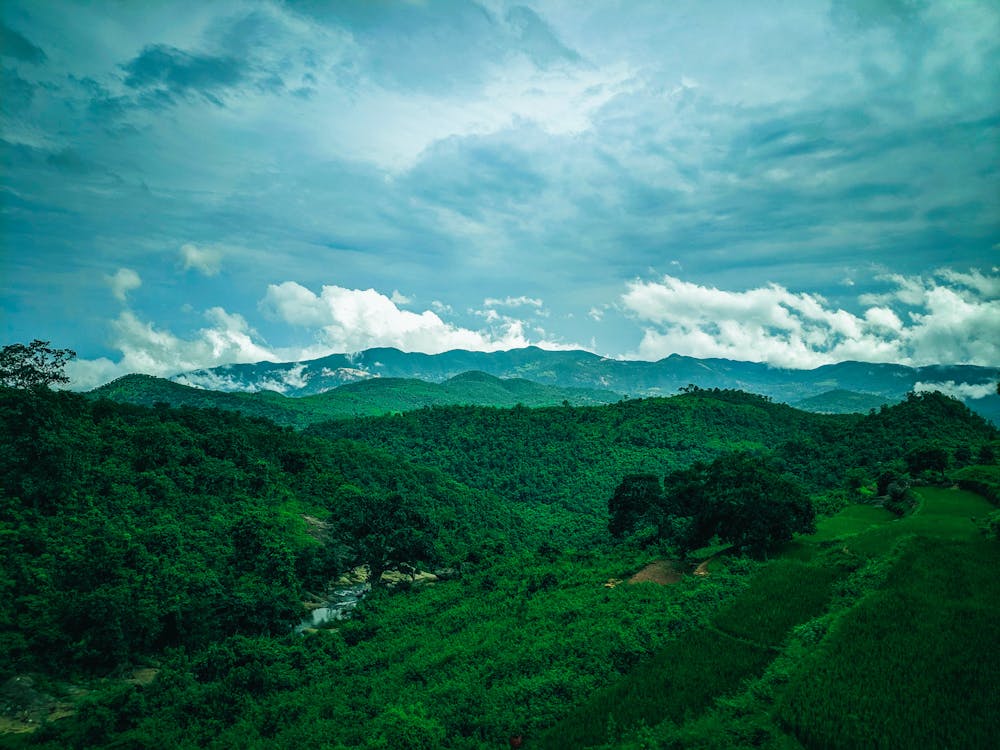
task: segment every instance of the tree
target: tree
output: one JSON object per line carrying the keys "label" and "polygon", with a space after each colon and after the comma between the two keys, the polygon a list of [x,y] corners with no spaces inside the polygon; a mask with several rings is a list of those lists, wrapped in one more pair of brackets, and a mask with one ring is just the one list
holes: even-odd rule
{"label": "tree", "polygon": [[955,464],[960,467],[966,466],[971,463],[973,455],[970,446],[966,445],[960,445],[955,449],[954,456]]}
{"label": "tree", "polygon": [[609,503],[610,518],[608,528],[613,537],[620,538],[637,527],[641,520],[652,520],[651,515],[662,505],[662,491],[658,477],[650,474],[634,474],[626,476],[616,489]]}
{"label": "tree", "polygon": [[993,446],[989,443],[984,443],[980,448],[977,455],[977,463],[985,465],[991,465],[995,463],[996,459],[996,452]]}
{"label": "tree", "polygon": [[704,490],[708,477],[709,466],[703,463],[698,462],[688,468],[675,471],[665,477],[664,482],[662,514],[660,520],[660,535],[679,548],[683,555],[690,550],[705,546],[714,534],[718,521],[713,508],[704,502]]}
{"label": "tree", "polygon": [[36,339],[27,345],[17,343],[4,346],[0,352],[0,384],[10,387],[27,389],[46,388],[55,383],[68,383],[69,379],[64,372],[65,365],[77,355],[71,349],[54,349],[49,346],[50,342]]}
{"label": "tree", "polygon": [[720,539],[745,549],[755,556],[765,556],[768,550],[792,538],[794,534],[815,531],[815,511],[809,498],[797,483],[779,473],[763,458],[747,453],[733,453],[721,456],[711,466],[705,489],[705,499],[718,521],[716,529]]}
{"label": "tree", "polygon": [[643,520],[655,524],[660,538],[667,539],[683,552],[704,545],[714,536],[754,555],[763,556],[773,547],[791,539],[795,533],[815,531],[815,510],[811,501],[797,482],[778,472],[772,462],[755,455],[737,452],[723,455],[709,465],[697,464],[666,476],[662,490],[656,478],[648,475],[632,475],[625,478],[609,503],[612,516],[609,528],[614,536],[621,537]]}
{"label": "tree", "polygon": [[339,523],[354,564],[369,566],[369,580],[372,586],[378,586],[383,573],[397,566],[427,562],[434,556],[432,523],[425,514],[407,504],[399,493],[386,494],[365,492],[347,484],[339,493],[341,507]]}
{"label": "tree", "polygon": [[948,451],[940,445],[932,443],[925,443],[917,446],[908,452],[905,458],[910,474],[915,476],[925,471],[929,471],[942,474],[947,470],[949,461]]}

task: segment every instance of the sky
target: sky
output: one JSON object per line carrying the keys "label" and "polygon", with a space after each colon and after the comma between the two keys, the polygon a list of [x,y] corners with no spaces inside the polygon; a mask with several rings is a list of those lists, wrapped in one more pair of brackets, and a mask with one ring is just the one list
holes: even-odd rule
{"label": "sky", "polygon": [[163,2],[6,0],[0,6],[0,338],[4,344],[39,338],[78,352],[69,372],[76,388],[89,388],[131,371],[162,375],[235,362],[293,361],[381,346],[433,353],[451,349],[580,348],[613,358],[656,360],[674,353],[766,362],[778,367],[809,368],[837,361],[1000,365],[1000,4],[898,0],[759,2],[627,0],[279,2],[274,0]]}

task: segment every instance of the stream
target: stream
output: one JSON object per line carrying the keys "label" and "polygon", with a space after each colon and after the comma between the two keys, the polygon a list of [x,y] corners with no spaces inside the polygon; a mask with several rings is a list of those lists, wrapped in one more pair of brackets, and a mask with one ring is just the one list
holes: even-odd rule
{"label": "stream", "polygon": [[350,617],[352,611],[370,590],[371,586],[367,583],[360,583],[352,585],[339,587],[329,592],[329,598],[324,602],[324,606],[313,609],[308,617],[302,620],[299,625],[295,627],[294,631],[301,634],[307,629],[320,627],[327,623],[344,620]]}

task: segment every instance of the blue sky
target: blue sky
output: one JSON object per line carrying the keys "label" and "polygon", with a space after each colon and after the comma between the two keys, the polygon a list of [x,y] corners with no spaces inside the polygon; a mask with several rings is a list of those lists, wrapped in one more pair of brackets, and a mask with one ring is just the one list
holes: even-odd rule
{"label": "blue sky", "polygon": [[997,3],[836,0],[832,2],[338,2],[6,2],[0,6],[0,290],[3,342],[44,338],[80,354],[71,371],[79,388],[134,370],[160,375],[231,362],[294,360],[381,345],[432,353],[453,348],[580,347],[611,357],[657,359],[673,352],[808,367],[841,360],[1000,365],[1000,14]]}

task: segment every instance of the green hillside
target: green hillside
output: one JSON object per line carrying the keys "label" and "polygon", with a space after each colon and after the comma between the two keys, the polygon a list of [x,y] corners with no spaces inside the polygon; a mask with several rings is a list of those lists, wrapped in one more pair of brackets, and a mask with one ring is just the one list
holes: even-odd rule
{"label": "green hillside", "polygon": [[964,399],[967,406],[1000,425],[1000,397],[992,392],[1000,374],[998,368],[967,365],[935,365],[912,367],[897,364],[848,361],[825,365],[810,370],[778,368],[763,363],[714,358],[702,359],[674,354],[655,362],[606,358],[587,351],[545,350],[535,347],[489,352],[454,350],[432,355],[383,347],[350,354],[332,354],[319,359],[299,362],[236,364],[181,374],[177,379],[188,384],[236,392],[278,388],[287,395],[302,396],[326,392],[347,382],[375,378],[404,378],[440,383],[467,371],[479,371],[501,378],[520,378],[551,386],[608,390],[633,398],[670,396],[691,384],[702,388],[734,389],[766,395],[776,400],[796,405],[812,397],[841,392],[879,396],[882,400],[859,410],[856,396],[825,396],[816,410],[835,413],[862,411],[900,400],[910,391],[939,389],[946,393],[962,393],[962,385],[978,390],[988,385],[986,397]]}
{"label": "green hillside", "polygon": [[897,400],[874,394],[842,390],[833,390],[797,401],[793,405],[800,409],[820,413],[840,414],[853,413],[866,413],[871,410],[879,408],[883,405],[892,403]]}
{"label": "green hillside", "polygon": [[[1000,543],[983,539],[980,521],[996,509],[981,497],[955,489],[919,488],[920,509],[908,518],[857,516],[852,507],[839,514],[855,521],[829,520],[836,529],[801,538],[790,555],[772,563],[753,576],[748,587],[720,609],[704,627],[684,633],[626,677],[589,697],[532,746],[549,749],[729,748],[746,747],[783,748],[934,747],[978,748],[990,746],[1000,727],[1000,696],[994,687],[1000,665],[1000,587],[993,572],[1000,563]],[[809,562],[800,560],[803,546],[813,550]]]}
{"label": "green hillside", "polygon": [[[869,416],[812,414],[744,392],[696,389],[668,399],[637,399],[601,407],[520,409],[504,410],[469,407],[449,407],[390,416],[322,423],[308,429],[309,434],[360,441],[415,462],[435,467],[470,486],[535,505],[560,507],[593,519],[604,516],[606,500],[625,474],[663,475],[698,461],[710,461],[725,451],[740,450],[769,453],[812,492],[820,494],[862,482],[873,483],[881,472],[896,468],[910,452],[929,444],[939,445],[950,456],[963,445],[973,455],[996,435],[996,429],[955,400],[934,393],[922,394]],[[849,479],[847,468],[856,469]]]}
{"label": "green hillside", "polygon": [[259,391],[254,393],[224,392],[196,388],[153,376],[133,374],[123,377],[89,392],[92,397],[149,406],[157,403],[238,411],[250,416],[266,418],[278,424],[302,427],[320,421],[345,417],[378,415],[433,406],[462,404],[467,405],[510,407],[520,404],[530,407],[561,404],[588,405],[611,403],[620,399],[620,395],[596,389],[556,387],[515,378],[502,379],[480,372],[471,371],[456,376],[442,383],[433,383],[411,378],[374,378],[346,384],[320,394],[289,398],[275,391]]}
{"label": "green hillside", "polygon": [[[994,487],[996,430],[952,398],[926,393],[866,415],[816,415],[743,392],[691,390],[673,398],[544,408],[448,406],[325,423],[301,431],[221,409],[149,407],[38,389],[0,391],[0,748],[296,748],[319,739],[331,748],[496,748],[522,736],[524,747],[780,747],[935,746],[938,728],[966,748],[996,733],[997,593],[988,573],[999,563],[996,513],[983,497],[945,487],[955,479]],[[361,564],[403,572],[397,587],[376,586],[349,618],[300,635],[294,629],[342,573]],[[741,543],[788,507],[817,531],[763,545]],[[687,559],[674,540],[707,513],[715,539]],[[659,488],[646,507],[613,505],[636,486]],[[610,508],[633,510],[632,529],[612,535]],[[404,577],[415,568],[439,572],[438,581],[421,585]],[[498,384],[475,373],[459,386],[493,390]],[[652,567],[664,585],[628,582]],[[915,480],[940,483],[911,492]],[[925,704],[948,717],[927,718]]]}

